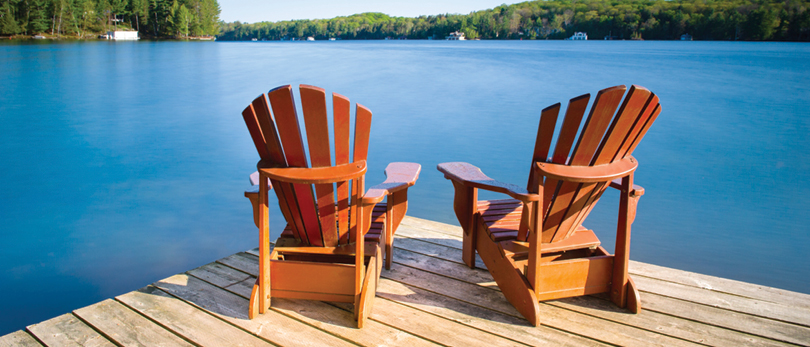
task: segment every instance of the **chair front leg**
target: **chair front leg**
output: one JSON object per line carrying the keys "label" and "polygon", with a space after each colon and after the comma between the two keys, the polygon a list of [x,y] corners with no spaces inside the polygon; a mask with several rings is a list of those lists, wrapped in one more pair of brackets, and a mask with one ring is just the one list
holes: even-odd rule
{"label": "chair front leg", "polygon": [[462,183],[452,180],[455,189],[454,208],[458,220],[464,232],[463,239],[463,248],[462,259],[470,268],[475,269],[476,238],[477,226],[476,216],[478,211],[477,208],[477,188],[467,187]]}
{"label": "chair front leg", "polygon": [[267,184],[268,178],[262,174],[260,178],[258,198],[250,201],[256,201],[254,208],[254,213],[258,213],[259,241],[259,275],[251,295],[251,303],[249,309],[249,318],[253,319],[256,315],[265,313],[269,307],[271,298],[270,273],[269,230],[268,201],[269,185]]}
{"label": "chair front leg", "polygon": [[638,198],[632,195],[633,179],[632,172],[630,175],[623,177],[621,181],[620,202],[617,226],[617,236],[615,250],[612,282],[610,295],[613,302],[618,306],[624,308],[627,304],[627,299],[629,252],[631,235],[631,226],[635,215],[636,205]]}
{"label": "chair front leg", "polygon": [[405,215],[408,207],[407,200],[407,189],[403,189],[387,196],[386,209],[386,217],[384,242],[385,264],[385,269],[390,271],[393,255],[393,248],[394,234]]}

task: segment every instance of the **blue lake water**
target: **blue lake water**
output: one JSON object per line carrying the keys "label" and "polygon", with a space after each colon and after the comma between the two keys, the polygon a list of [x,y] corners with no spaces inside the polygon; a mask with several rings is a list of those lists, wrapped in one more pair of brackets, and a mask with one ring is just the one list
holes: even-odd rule
{"label": "blue lake water", "polygon": [[[343,95],[370,108],[374,113],[367,185],[384,180],[383,169],[389,161],[413,161],[423,164],[422,176],[410,193],[409,215],[457,224],[452,208],[453,187],[435,168],[439,162],[466,161],[481,167],[490,177],[520,185],[525,184],[541,108],[617,84],[639,84],[660,96],[663,112],[634,154],[640,163],[635,182],[646,188],[633,229],[631,259],[665,266],[809,293],[810,215],[810,45],[793,43],[536,41],[487,42],[406,41],[278,43],[144,42],[120,43],[0,43],[0,331],[0,335],[140,287],[157,280],[258,245],[248,200],[241,195],[258,158],[239,112],[260,93],[282,84],[312,84]],[[612,251],[618,195],[609,191],[586,222]],[[272,230],[279,232],[284,220],[272,205]]]}

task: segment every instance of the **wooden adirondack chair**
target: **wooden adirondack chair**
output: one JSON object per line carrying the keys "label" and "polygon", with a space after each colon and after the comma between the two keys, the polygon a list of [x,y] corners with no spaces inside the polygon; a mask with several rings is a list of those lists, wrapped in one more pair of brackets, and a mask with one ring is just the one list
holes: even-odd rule
{"label": "wooden adirondack chair", "polygon": [[[469,163],[443,163],[437,167],[455,186],[454,210],[464,231],[463,244],[463,261],[474,268],[476,250],[505,296],[532,325],[539,325],[539,301],[607,292],[615,304],[636,313],[641,309],[638,290],[628,274],[630,227],[635,217],[637,201],[645,190],[633,184],[633,174],[638,164],[631,154],[661,111],[657,96],[642,87],[632,86],[622,102],[626,86],[617,86],[599,91],[577,139],[577,133],[590,98],[588,94],[571,99],[559,132],[552,156],[548,157],[560,108],[559,103],[542,110],[527,189],[493,180]],[[615,255],[608,254],[592,230],[582,227],[582,223],[608,186],[620,190],[620,202]],[[477,201],[477,189],[503,193],[514,199]]]}
{"label": "wooden adirondack chair", "polygon": [[[243,112],[243,116],[260,157],[253,181],[258,184],[258,191],[245,192],[253,205],[255,223],[259,228],[260,271],[250,299],[249,318],[264,313],[270,306],[272,297],[318,300],[353,303],[358,326],[362,328],[365,319],[369,314],[383,262],[381,244],[385,246],[386,267],[390,267],[394,231],[404,216],[407,208],[407,188],[415,183],[421,168],[417,163],[390,163],[385,171],[387,180],[365,192],[364,181],[372,112],[358,103],[356,107],[353,153],[350,149],[350,101],[341,95],[333,94],[334,164],[332,159],[325,90],[301,84],[300,91],[311,169],[308,165],[291,85],[276,88],[256,98]],[[268,220],[268,192],[274,189],[287,224],[271,253]]]}

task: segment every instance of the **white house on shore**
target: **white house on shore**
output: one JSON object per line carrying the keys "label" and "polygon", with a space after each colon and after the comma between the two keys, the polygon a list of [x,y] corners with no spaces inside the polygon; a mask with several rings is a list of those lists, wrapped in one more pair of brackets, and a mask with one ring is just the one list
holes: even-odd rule
{"label": "white house on shore", "polygon": [[576,32],[567,40],[588,40],[588,36],[587,33],[583,32]]}
{"label": "white house on shore", "polygon": [[107,34],[107,39],[114,40],[139,40],[138,31],[108,31]]}
{"label": "white house on shore", "polygon": [[457,31],[450,33],[450,35],[446,37],[446,40],[466,40],[465,35],[464,33]]}

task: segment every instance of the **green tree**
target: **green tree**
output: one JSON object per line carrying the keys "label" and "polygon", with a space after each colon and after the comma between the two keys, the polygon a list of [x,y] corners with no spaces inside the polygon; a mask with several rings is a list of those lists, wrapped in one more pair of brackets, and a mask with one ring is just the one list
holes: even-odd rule
{"label": "green tree", "polygon": [[27,11],[28,23],[28,32],[36,34],[43,33],[48,30],[50,23],[46,9],[46,0],[34,0],[29,3],[29,7]]}
{"label": "green tree", "polygon": [[746,39],[755,40],[767,40],[772,37],[779,22],[774,12],[771,11],[765,8],[760,8],[749,13],[743,25],[743,33]]}
{"label": "green tree", "polygon": [[192,13],[187,9],[185,5],[180,5],[178,9],[175,12],[175,16],[173,21],[175,29],[180,37],[185,37],[189,35],[189,27],[192,23],[193,17]]}
{"label": "green tree", "polygon": [[11,35],[18,34],[22,31],[16,20],[14,15],[11,10],[11,4],[7,2],[0,7],[0,34]]}

